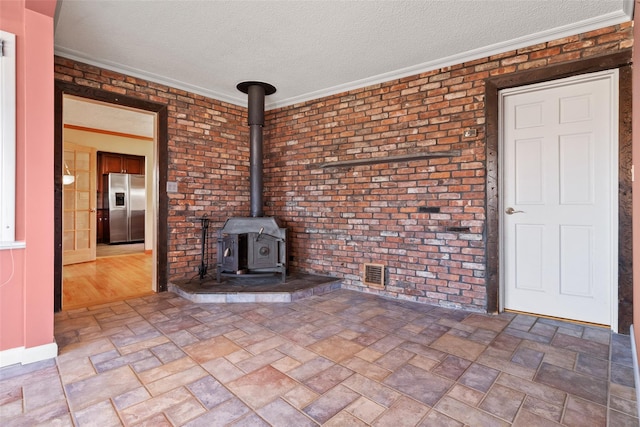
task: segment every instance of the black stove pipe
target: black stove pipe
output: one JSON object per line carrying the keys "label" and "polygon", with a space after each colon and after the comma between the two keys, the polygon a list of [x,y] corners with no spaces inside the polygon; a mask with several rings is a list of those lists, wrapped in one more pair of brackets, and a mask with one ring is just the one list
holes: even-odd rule
{"label": "black stove pipe", "polygon": [[264,102],[265,92],[263,87],[259,85],[251,85],[248,90],[248,112],[250,132],[250,198],[251,202],[250,209],[250,213],[251,217],[263,217],[263,137],[264,115]]}
{"label": "black stove pipe", "polygon": [[263,210],[263,137],[264,115],[265,95],[269,95],[276,92],[275,87],[269,84],[261,82],[250,81],[241,83],[237,85],[238,90],[248,94],[248,122],[250,129],[250,213],[251,217],[261,217],[264,215]]}

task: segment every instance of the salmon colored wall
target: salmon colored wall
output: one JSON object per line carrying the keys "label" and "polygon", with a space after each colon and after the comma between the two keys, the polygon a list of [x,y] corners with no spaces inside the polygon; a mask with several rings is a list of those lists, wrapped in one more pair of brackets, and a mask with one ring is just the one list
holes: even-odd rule
{"label": "salmon colored wall", "polygon": [[640,26],[637,17],[640,16],[640,0],[636,0],[634,12],[634,40],[632,76],[633,97],[632,102],[634,107],[633,110],[632,127],[633,131],[633,143],[632,154],[635,174],[635,179],[632,186],[633,198],[633,268],[634,300],[633,319],[635,340],[636,344],[640,344],[640,235]]}
{"label": "salmon colored wall", "polygon": [[56,0],[17,0],[13,1],[0,1],[0,29],[16,34],[17,53],[16,60],[16,239],[23,242],[26,248],[19,248],[0,250],[0,344],[0,357],[5,351],[24,347],[27,351],[44,345],[50,350],[54,342],[53,329],[54,188],[53,151],[54,130],[53,22]]}

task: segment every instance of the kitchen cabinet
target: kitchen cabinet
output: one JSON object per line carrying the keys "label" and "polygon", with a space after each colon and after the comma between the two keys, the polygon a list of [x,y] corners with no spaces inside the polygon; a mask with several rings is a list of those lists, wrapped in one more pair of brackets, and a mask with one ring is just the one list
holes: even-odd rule
{"label": "kitchen cabinet", "polygon": [[145,160],[144,156],[138,156],[105,152],[98,152],[98,169],[101,175],[112,173],[145,174]]}
{"label": "kitchen cabinet", "polygon": [[96,243],[109,243],[109,209],[97,209],[97,225],[96,230],[97,234]]}
{"label": "kitchen cabinet", "polygon": [[123,156],[123,163],[124,173],[133,174],[139,174],[144,175],[145,169],[145,161],[144,157],[136,156]]}

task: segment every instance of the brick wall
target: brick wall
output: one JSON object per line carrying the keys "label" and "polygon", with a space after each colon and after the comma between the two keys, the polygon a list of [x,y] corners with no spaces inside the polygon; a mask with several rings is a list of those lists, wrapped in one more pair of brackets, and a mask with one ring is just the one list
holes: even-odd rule
{"label": "brick wall", "polygon": [[[485,187],[485,79],[615,52],[632,47],[632,25],[628,23],[517,50],[272,111],[266,116],[266,197],[272,214],[279,218],[290,230],[292,248],[290,266],[297,269],[344,278],[344,287],[441,305],[486,310]],[[363,166],[321,168],[320,163],[393,155],[439,152],[457,150],[461,154],[450,157]],[[381,263],[388,266],[388,285],[384,291],[362,285],[362,263]],[[475,130],[476,136],[464,137],[464,130]]]}
{"label": "brick wall", "polygon": [[[502,54],[267,112],[265,130],[265,215],[274,216],[289,229],[291,270],[342,277],[345,287],[407,299],[484,311],[487,305],[485,272],[486,262],[485,119],[484,80],[491,77],[588,58],[632,48],[632,27],[629,23]],[[169,280],[196,275],[200,252],[199,216],[206,213],[212,218],[211,229],[218,229],[228,216],[249,215],[249,148],[245,109],[198,95],[57,57],[55,78],[169,106],[169,181],[178,181],[179,193],[170,194],[167,237]],[[350,167],[320,167],[321,163],[382,156],[437,152],[459,150],[456,156]],[[383,291],[362,286],[361,267],[366,261],[388,265],[388,287]],[[476,130],[476,136],[463,137],[466,129]]]}

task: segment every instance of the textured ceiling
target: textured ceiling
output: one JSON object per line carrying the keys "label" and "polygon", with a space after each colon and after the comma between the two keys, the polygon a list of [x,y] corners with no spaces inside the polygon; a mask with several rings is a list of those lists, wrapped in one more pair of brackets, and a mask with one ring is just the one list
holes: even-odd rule
{"label": "textured ceiling", "polygon": [[435,0],[411,1],[144,1],[60,0],[56,14],[55,41],[56,54],[239,105],[246,105],[246,95],[236,90],[236,83],[248,80],[264,81],[275,85],[278,91],[266,99],[267,109],[283,106],[413,74],[564,36],[631,20],[633,0]]}

